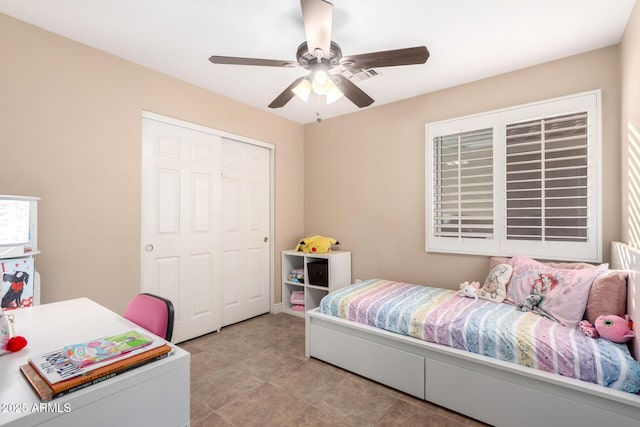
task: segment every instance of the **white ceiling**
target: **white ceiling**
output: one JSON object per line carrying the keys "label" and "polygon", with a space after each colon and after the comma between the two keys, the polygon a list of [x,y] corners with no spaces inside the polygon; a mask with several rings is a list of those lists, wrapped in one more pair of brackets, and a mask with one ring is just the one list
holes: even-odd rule
{"label": "white ceiling", "polygon": [[[322,117],[327,118],[357,111],[357,107],[344,98],[329,106],[311,96],[308,105],[295,97],[281,109],[270,109],[266,106],[295,79],[309,73],[304,69],[211,64],[207,59],[212,55],[233,56],[285,60],[295,60],[297,47],[305,37],[299,0],[0,0],[0,12],[193,84],[300,123],[315,121],[317,106]],[[382,74],[356,84],[377,101],[369,108],[552,60],[618,43],[636,0],[333,0],[334,12],[332,39],[340,45],[344,56],[393,49],[426,45],[431,55],[426,64],[375,69]]]}

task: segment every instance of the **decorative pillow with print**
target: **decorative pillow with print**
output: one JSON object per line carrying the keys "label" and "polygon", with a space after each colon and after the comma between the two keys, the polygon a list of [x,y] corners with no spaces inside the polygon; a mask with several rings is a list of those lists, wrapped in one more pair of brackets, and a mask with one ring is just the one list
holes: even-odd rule
{"label": "decorative pillow with print", "polygon": [[568,327],[575,327],[583,318],[585,311],[590,289],[594,279],[608,268],[608,263],[584,269],[561,269],[552,267],[523,256],[516,256],[509,261],[514,270],[509,286],[506,301],[516,305],[520,309],[524,311],[530,310],[538,312]]}
{"label": "decorative pillow with print", "polygon": [[484,283],[484,284],[478,292],[478,296],[479,298],[499,303],[503,302],[506,297],[507,290],[506,290],[513,272],[513,268],[510,264],[499,264],[492,268]]}

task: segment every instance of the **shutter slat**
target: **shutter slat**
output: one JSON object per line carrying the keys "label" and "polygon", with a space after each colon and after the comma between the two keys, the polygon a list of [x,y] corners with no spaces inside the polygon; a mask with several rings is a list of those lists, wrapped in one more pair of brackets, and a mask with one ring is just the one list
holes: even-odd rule
{"label": "shutter slat", "polygon": [[485,239],[493,237],[493,233],[483,233],[463,232],[459,233],[455,232],[435,232],[433,236],[440,237],[465,238],[476,238]]}
{"label": "shutter slat", "polygon": [[[461,187],[470,188],[481,187],[486,186],[491,184],[491,182],[487,182],[485,183],[471,183],[465,184]],[[435,186],[434,189],[455,189],[459,187],[456,185],[447,185],[445,186]],[[460,192],[460,194],[475,194],[470,192],[468,192],[470,193]]]}
{"label": "shutter slat", "polygon": [[439,215],[434,217],[434,219],[438,219],[441,221],[456,221],[460,219],[469,219],[487,221],[492,221],[492,216],[488,214],[488,210],[473,210],[465,211],[469,213],[462,216],[458,215],[457,210],[445,210],[443,209]]}

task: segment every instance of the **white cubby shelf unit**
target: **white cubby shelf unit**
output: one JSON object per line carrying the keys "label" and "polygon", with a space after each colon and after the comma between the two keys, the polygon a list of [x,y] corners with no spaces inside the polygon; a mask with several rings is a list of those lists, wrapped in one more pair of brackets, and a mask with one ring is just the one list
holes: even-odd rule
{"label": "white cubby shelf unit", "polygon": [[[304,305],[305,311],[318,307],[322,298],[329,293],[351,284],[351,251],[333,251],[321,254],[300,252],[293,250],[284,250],[282,254],[282,312],[304,317],[305,312],[292,310],[291,296],[294,291],[304,291]],[[309,275],[309,263],[326,262],[326,280],[327,286],[316,285],[311,283]],[[287,280],[293,269],[304,269],[304,282],[299,282]]]}

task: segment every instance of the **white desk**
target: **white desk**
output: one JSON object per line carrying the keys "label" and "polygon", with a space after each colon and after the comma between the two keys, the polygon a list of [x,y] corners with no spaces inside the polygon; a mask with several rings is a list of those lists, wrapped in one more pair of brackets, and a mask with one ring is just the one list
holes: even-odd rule
{"label": "white desk", "polygon": [[16,333],[27,338],[28,346],[21,351],[0,356],[0,426],[73,426],[88,425],[92,427],[137,426],[185,426],[189,424],[190,380],[190,354],[175,346],[175,354],[84,389],[42,404],[19,370],[19,366],[27,362],[30,357],[63,347],[68,344],[114,334],[132,329],[135,325],[117,314],[86,298],[83,298],[10,311],[15,315]]}

